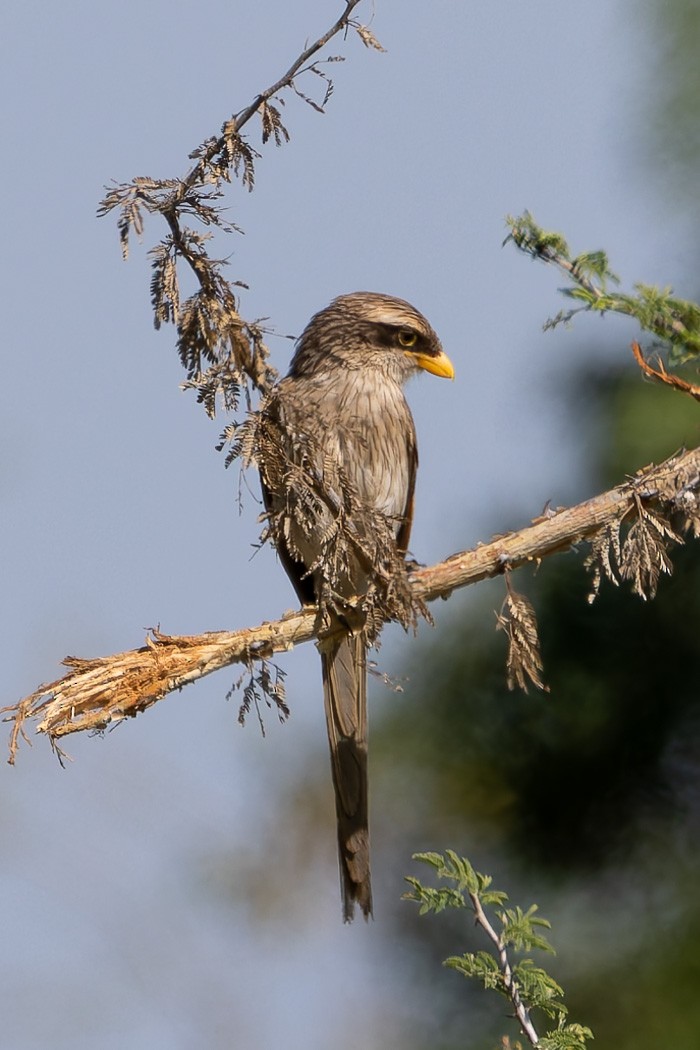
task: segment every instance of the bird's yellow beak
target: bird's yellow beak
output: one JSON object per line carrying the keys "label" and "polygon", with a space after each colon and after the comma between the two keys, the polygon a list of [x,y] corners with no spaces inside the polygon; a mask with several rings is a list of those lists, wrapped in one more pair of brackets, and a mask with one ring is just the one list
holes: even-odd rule
{"label": "bird's yellow beak", "polygon": [[420,353],[414,353],[406,351],[407,356],[411,357],[418,366],[431,373],[443,378],[453,379],[455,374],[453,364],[447,355],[442,351],[436,356]]}

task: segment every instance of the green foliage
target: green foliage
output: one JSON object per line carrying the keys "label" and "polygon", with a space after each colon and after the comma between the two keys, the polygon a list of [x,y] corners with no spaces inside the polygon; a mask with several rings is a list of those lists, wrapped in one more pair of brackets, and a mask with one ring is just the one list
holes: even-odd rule
{"label": "green foliage", "polygon": [[591,1040],[593,1036],[590,1028],[573,1023],[571,1024],[564,1024],[559,1028],[550,1032],[539,1041],[538,1046],[539,1050],[574,1050],[586,1046],[586,1040]]}
{"label": "green foliage", "polygon": [[576,313],[583,311],[614,312],[635,318],[642,329],[651,333],[655,338],[654,348],[668,351],[671,363],[677,364],[700,355],[700,307],[693,302],[674,296],[670,287],[662,288],[638,283],[634,285],[634,294],[611,291],[609,285],[619,285],[619,278],[610,268],[607,256],[601,249],[572,256],[565,238],[559,233],[543,230],[527,210],[519,217],[508,216],[506,220],[510,232],[504,243],[511,241],[522,251],[547,263],[554,264],[567,275],[572,284],[561,289],[562,294],[581,305],[569,310],[562,311],[545,323],[545,330],[563,323],[569,325]]}
{"label": "green foliage", "polygon": [[551,256],[569,257],[569,247],[562,234],[552,231],[546,231],[536,224],[530,212],[526,210],[520,217],[506,216],[506,222],[511,231],[504,243],[512,240],[517,247],[537,258],[542,258],[546,260]]}
{"label": "green foliage", "polygon": [[[415,859],[433,868],[438,879],[452,885],[436,887],[426,886],[416,877],[405,877],[412,889],[403,898],[420,904],[420,914],[438,913],[447,908],[459,909],[472,908],[476,922],[492,942],[492,952],[481,949],[445,959],[444,965],[468,978],[478,981],[484,988],[497,991],[511,1003],[522,1030],[532,1045],[547,1050],[567,1050],[584,1047],[593,1036],[589,1028],[566,1022],[567,1011],[563,990],[554,978],[527,956],[512,964],[508,949],[516,953],[539,951],[553,953],[554,949],[540,931],[551,927],[549,921],[537,915],[537,905],[532,905],[525,911],[518,906],[507,908],[500,907],[508,898],[506,892],[491,888],[492,878],[475,870],[470,861],[449,849],[444,855],[433,852],[414,854]],[[539,1010],[557,1026],[540,1039],[530,1018],[531,1010]],[[487,914],[485,908],[491,908],[499,930]]]}
{"label": "green foliage", "polygon": [[421,916],[429,911],[440,912],[446,907],[468,907],[465,891],[470,895],[477,895],[485,905],[499,905],[508,899],[507,894],[490,888],[492,877],[477,872],[466,858],[461,858],[451,849],[444,855],[434,852],[418,853],[414,855],[415,859],[434,868],[438,878],[455,883],[455,888],[450,887],[437,889],[422,886],[418,879],[410,877],[406,879],[413,887],[415,895],[407,894],[404,899],[415,900],[421,904],[420,912]]}
{"label": "green foliage", "polygon": [[554,950],[545,937],[538,935],[535,931],[535,927],[539,926],[550,929],[551,925],[549,921],[543,918],[534,917],[538,909],[537,904],[532,904],[526,913],[520,907],[508,909],[498,915],[504,927],[504,933],[503,940],[506,945],[511,945],[517,950],[528,950],[537,949],[542,951],[554,953]]}

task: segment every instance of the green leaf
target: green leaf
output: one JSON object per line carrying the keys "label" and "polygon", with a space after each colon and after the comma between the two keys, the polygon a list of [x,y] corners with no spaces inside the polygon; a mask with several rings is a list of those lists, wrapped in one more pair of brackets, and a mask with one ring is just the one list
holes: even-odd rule
{"label": "green leaf", "polygon": [[641,283],[634,284],[635,295],[620,293],[612,296],[607,290],[608,283],[619,284],[619,278],[610,268],[607,254],[601,250],[582,252],[572,259],[566,241],[561,234],[541,228],[526,210],[521,216],[505,219],[511,231],[503,244],[511,241],[521,250],[541,260],[558,266],[571,279],[571,284],[559,289],[561,294],[581,304],[577,309],[561,312],[544,324],[545,331],[562,323],[569,324],[574,315],[582,309],[600,313],[614,312],[635,318],[642,328],[658,337],[673,366],[700,355],[700,305],[674,296],[670,287],[661,288]]}
{"label": "green leaf", "polygon": [[436,872],[439,878],[451,881],[455,883],[459,892],[466,891],[479,897],[488,903],[501,903],[507,899],[507,893],[489,888],[492,881],[491,877],[480,873],[475,870],[467,858],[460,857],[455,851],[449,850],[445,855],[434,852],[418,853],[413,855],[413,859],[431,866]]}
{"label": "green leaf", "polygon": [[513,969],[513,977],[518,986],[521,998],[529,1009],[537,1008],[543,1011],[548,1017],[566,1017],[567,1009],[562,1000],[563,994],[563,989],[544,969],[535,966],[531,959],[522,959]]}
{"label": "green leaf", "polygon": [[482,950],[475,953],[467,953],[461,956],[452,956],[444,960],[443,965],[460,973],[465,977],[477,979],[483,984],[484,988],[495,989],[504,992],[503,978],[496,960],[490,953]]}
{"label": "green leaf", "polygon": [[619,277],[610,270],[607,256],[605,252],[601,250],[582,253],[571,260],[575,274],[587,277],[597,277],[603,286],[608,280],[615,284],[620,284]]}
{"label": "green leaf", "polygon": [[446,887],[438,889],[423,886],[418,879],[411,877],[406,877],[406,881],[412,886],[414,892],[408,892],[403,895],[403,899],[420,903],[419,915],[423,915],[430,912],[438,913],[448,908],[466,908],[466,902],[462,894],[451,888]]}
{"label": "green leaf", "polygon": [[[563,1000],[563,989],[550,974],[527,957],[514,961],[510,953],[537,950],[553,953],[554,949],[541,931],[550,928],[550,922],[537,914],[539,908],[534,903],[525,911],[519,906],[501,908],[508,896],[502,891],[491,889],[491,877],[477,872],[468,859],[449,849],[445,854],[430,852],[415,854],[414,859],[431,867],[439,878],[453,884],[436,888],[423,886],[417,878],[406,877],[412,891],[403,896],[420,904],[420,913],[438,912],[448,907],[464,908],[471,905],[476,917],[476,923],[489,938],[491,950],[481,950],[448,957],[442,964],[467,978],[477,980],[486,989],[495,990],[508,1001],[521,1020],[533,1010],[538,1010],[557,1023],[537,1044],[539,1050],[581,1050],[592,1036],[590,1029],[566,1022],[567,1008]],[[496,905],[496,914],[502,928],[500,936],[494,933],[492,920],[483,918],[482,908]]]}
{"label": "green leaf", "polygon": [[587,1027],[576,1024],[571,1024],[560,1027],[553,1031],[548,1033],[539,1040],[538,1050],[580,1050],[586,1046],[586,1041],[594,1038],[592,1031]]}
{"label": "green leaf", "polygon": [[537,225],[529,211],[525,211],[520,217],[507,216],[506,221],[511,231],[505,240],[504,244],[511,240],[522,250],[537,257],[544,256],[555,253],[568,260],[569,256],[569,249],[567,243],[561,234],[553,231],[546,231]]}
{"label": "green leaf", "polygon": [[511,945],[517,949],[529,951],[535,949],[555,954],[555,950],[545,937],[535,932],[535,927],[551,928],[549,921],[543,918],[536,917],[537,905],[533,903],[526,913],[519,907],[498,913],[499,918],[503,926],[502,940],[504,944]]}

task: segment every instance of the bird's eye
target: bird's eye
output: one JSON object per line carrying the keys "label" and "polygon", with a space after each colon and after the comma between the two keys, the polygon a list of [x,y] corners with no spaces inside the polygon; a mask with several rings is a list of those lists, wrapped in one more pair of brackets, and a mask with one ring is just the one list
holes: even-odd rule
{"label": "bird's eye", "polygon": [[398,341],[401,346],[406,347],[412,347],[416,345],[418,338],[418,336],[416,332],[408,330],[400,330],[398,333]]}

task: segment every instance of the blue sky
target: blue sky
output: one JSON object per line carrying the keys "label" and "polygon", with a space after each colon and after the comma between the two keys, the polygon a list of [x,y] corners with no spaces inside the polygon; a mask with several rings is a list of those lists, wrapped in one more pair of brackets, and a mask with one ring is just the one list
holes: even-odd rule
{"label": "blue sky", "polygon": [[[347,60],[331,67],[336,89],[325,117],[288,99],[289,146],[264,148],[253,195],[232,186],[227,203],[245,235],[222,245],[233,278],[247,282],[241,312],[296,336],[313,312],[341,292],[372,288],[414,301],[437,329],[458,373],[452,385],[423,377],[409,389],[422,453],[412,551],[428,563],[515,524],[513,508],[561,504],[583,493],[577,467],[596,433],[557,391],[595,321],[542,334],[542,321],[557,310],[557,275],[502,246],[505,215],[529,208],[543,225],[564,231],[575,250],[604,247],[627,282],[674,283],[680,295],[691,250],[676,215],[646,187],[642,164],[643,112],[655,47],[627,3],[502,2],[486,5],[380,0],[359,7],[388,53],[368,52],[355,37],[330,45]],[[275,617],[294,604],[290,587],[269,550],[253,556],[258,509],[251,495],[237,508],[238,477],[213,449],[220,430],[184,392],[171,330],[153,331],[149,310],[147,250],[165,231],[153,220],[127,265],[121,262],[114,223],[94,216],[104,183],[141,174],[170,178],[188,169],[187,153],[276,78],[343,7],[323,0],[182,3],[11,2],[3,13],[0,69],[4,135],[2,284],[5,302],[1,419],[3,703],[56,676],[64,654],[99,655],[139,645],[150,624],[174,633],[233,628]],[[67,740],[74,762],[63,772],[41,739],[2,773],[0,999],[9,1048],[160,1047],[324,1048],[400,1046],[411,995],[387,978],[382,894],[400,895],[401,885],[383,877],[373,925],[341,926],[329,775],[327,804],[328,848],[318,871],[300,884],[290,863],[289,916],[265,922],[248,898],[218,891],[205,862],[219,848],[243,856],[261,839],[292,773],[309,761],[326,762],[317,653],[308,645],[285,662],[292,719],[282,728],[269,716],[263,741],[253,719],[243,731],[225,694],[236,673],[209,679],[104,738]],[[403,635],[390,631],[382,662],[400,669]],[[636,333],[631,323],[609,320],[622,352]],[[272,338],[273,359],[283,371],[292,343]]]}

